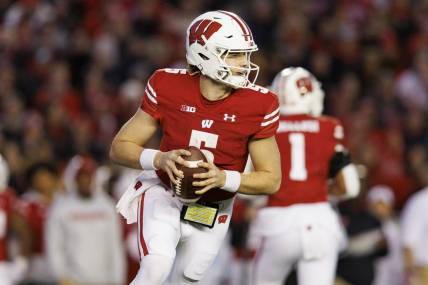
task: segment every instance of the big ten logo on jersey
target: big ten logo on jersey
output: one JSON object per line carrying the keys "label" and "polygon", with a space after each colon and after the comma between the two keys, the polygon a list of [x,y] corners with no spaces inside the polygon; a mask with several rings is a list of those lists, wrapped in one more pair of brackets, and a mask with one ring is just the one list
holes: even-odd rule
{"label": "big ten logo on jersey", "polygon": [[185,112],[191,113],[195,113],[196,111],[196,107],[192,106],[185,105],[181,105],[180,111]]}

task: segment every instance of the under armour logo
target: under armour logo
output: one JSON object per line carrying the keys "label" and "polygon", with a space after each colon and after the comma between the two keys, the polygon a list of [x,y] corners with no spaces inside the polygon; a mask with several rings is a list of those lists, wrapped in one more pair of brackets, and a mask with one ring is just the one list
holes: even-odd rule
{"label": "under armour logo", "polygon": [[229,215],[222,215],[218,217],[218,224],[223,224],[221,223],[225,224],[227,220],[228,216]]}
{"label": "under armour logo", "polygon": [[235,122],[236,120],[236,115],[234,114],[229,116],[229,114],[224,114],[224,121],[228,121]]}
{"label": "under armour logo", "polygon": [[202,120],[202,128],[211,128],[212,125],[214,121],[212,120]]}

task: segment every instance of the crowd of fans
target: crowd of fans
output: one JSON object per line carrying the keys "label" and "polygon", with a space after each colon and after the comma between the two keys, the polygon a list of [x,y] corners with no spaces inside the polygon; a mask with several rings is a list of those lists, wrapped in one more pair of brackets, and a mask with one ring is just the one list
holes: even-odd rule
{"label": "crowd of fans", "polygon": [[[394,0],[335,0],[300,1],[288,0],[215,0],[110,0],[47,1],[39,0],[0,1],[0,151],[8,162],[11,173],[11,184],[20,196],[33,187],[31,168],[37,163],[47,163],[56,169],[50,173],[62,173],[69,160],[76,154],[90,155],[100,164],[109,166],[108,150],[116,130],[138,109],[147,78],[155,69],[166,67],[185,67],[185,30],[192,19],[206,10],[222,9],[236,12],[246,20],[260,49],[253,59],[261,68],[257,84],[267,86],[277,72],[286,66],[303,66],[310,70],[321,82],[326,93],[325,112],[337,117],[344,123],[348,145],[354,162],[359,165],[366,189],[379,184],[390,186],[395,197],[395,208],[400,209],[412,193],[425,186],[422,178],[428,167],[428,1]],[[117,168],[112,170],[111,179],[117,178]],[[106,183],[107,188],[114,184]]]}

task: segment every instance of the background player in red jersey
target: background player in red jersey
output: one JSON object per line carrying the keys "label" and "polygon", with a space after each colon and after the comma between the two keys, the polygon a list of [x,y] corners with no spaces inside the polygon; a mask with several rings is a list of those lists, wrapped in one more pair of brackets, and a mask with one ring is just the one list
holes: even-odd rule
{"label": "background player in red jersey", "polygon": [[[3,157],[0,154],[0,284],[5,285],[9,285],[16,284],[23,279],[25,273],[28,267],[28,262],[26,258],[28,254],[30,244],[28,227],[20,215],[18,215],[15,206],[17,199],[14,191],[8,187],[9,173],[9,169],[7,164]],[[8,250],[9,243],[13,233],[18,238],[19,252],[12,256]]]}
{"label": "background player in red jersey", "polygon": [[260,210],[252,228],[252,236],[263,240],[256,257],[254,275],[255,285],[281,285],[292,268],[297,265],[298,280],[300,285],[330,285],[334,283],[335,270],[341,235],[338,218],[328,203],[328,179],[334,179],[336,194],[354,198],[359,192],[359,182],[355,166],[351,163],[349,155],[343,145],[344,133],[340,122],[333,117],[321,116],[324,94],[318,81],[305,69],[299,68],[286,68],[279,73],[274,80],[272,88],[279,98],[281,115],[276,139],[281,153],[282,183],[279,191],[268,198],[267,207]]}
{"label": "background player in red jersey", "polygon": [[44,245],[45,237],[44,231],[45,229],[45,224],[51,204],[55,195],[60,189],[58,173],[54,165],[47,163],[34,163],[27,171],[27,179],[29,188],[22,196],[16,206],[20,214],[25,220],[28,225],[31,235],[31,248],[29,254],[29,268],[25,279],[26,283],[33,284],[54,284],[55,280],[52,272],[52,268],[48,263]]}
{"label": "background player in red jersey", "polygon": [[[248,194],[274,194],[280,185],[280,159],[275,137],[279,116],[277,97],[266,89],[253,84],[259,68],[250,62],[250,54],[258,48],[247,25],[238,15],[225,11],[203,13],[191,23],[187,31],[186,47],[189,70],[166,69],[156,71],[148,81],[140,109],[120,130],[112,143],[110,156],[116,162],[129,167],[158,171],[149,179],[144,179],[122,197],[118,204],[121,211],[138,199],[139,247],[142,258],[139,272],[131,284],[145,285],[162,284],[171,270],[176,254],[177,245],[181,248],[183,266],[180,284],[195,284],[200,280],[216,256],[228,229],[234,196],[238,192]],[[169,186],[169,179],[174,183],[184,174],[177,170],[176,164],[189,165],[182,157],[188,155],[187,146],[194,146],[203,149],[210,162],[198,164],[207,169],[206,173],[194,176],[203,180],[193,185],[203,187],[198,193],[202,195],[199,206],[191,205],[187,208],[174,196]],[[218,211],[212,222],[202,221],[206,226],[179,218],[182,211],[192,212],[201,215]],[[159,151],[142,147],[159,127],[164,131]],[[256,171],[248,174],[242,174],[249,153]],[[135,211],[126,215],[129,223],[135,221]],[[129,196],[135,192],[139,194]]]}

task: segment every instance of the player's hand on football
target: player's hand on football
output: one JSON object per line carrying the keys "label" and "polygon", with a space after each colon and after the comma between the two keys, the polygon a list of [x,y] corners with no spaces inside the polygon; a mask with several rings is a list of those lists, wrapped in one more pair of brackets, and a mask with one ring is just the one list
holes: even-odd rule
{"label": "player's hand on football", "polygon": [[154,162],[154,166],[158,169],[165,171],[168,175],[170,180],[175,184],[177,184],[177,180],[176,177],[183,178],[184,176],[182,171],[178,170],[176,164],[180,164],[188,167],[188,162],[181,157],[184,156],[190,156],[191,154],[190,152],[184,149],[176,149],[178,150],[173,150],[166,152],[160,152],[156,156]]}
{"label": "player's hand on football", "polygon": [[198,163],[199,167],[207,168],[207,172],[204,173],[194,174],[193,177],[199,179],[204,179],[201,181],[193,182],[193,186],[203,187],[201,190],[195,191],[195,193],[201,195],[214,188],[220,188],[224,186],[226,178],[225,172],[221,170],[212,163],[202,162]]}

